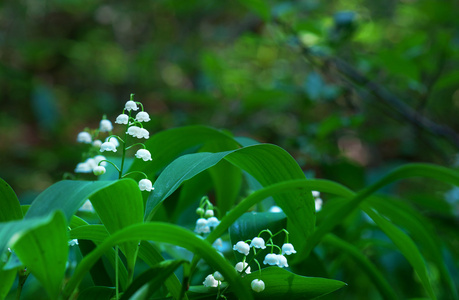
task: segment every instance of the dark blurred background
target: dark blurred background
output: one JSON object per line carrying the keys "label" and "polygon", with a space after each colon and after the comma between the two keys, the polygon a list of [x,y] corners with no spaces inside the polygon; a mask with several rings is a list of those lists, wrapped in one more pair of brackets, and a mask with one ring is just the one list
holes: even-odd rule
{"label": "dark blurred background", "polygon": [[96,128],[104,113],[113,122],[132,92],[153,118],[147,127],[151,133],[179,126],[199,124],[228,129],[236,135],[248,136],[263,142],[274,143],[288,150],[305,170],[312,170],[316,176],[338,181],[358,190],[372,177],[405,162],[422,161],[454,166],[459,143],[456,132],[459,127],[459,22],[457,1],[436,0],[256,1],[167,0],[145,1],[56,0],[52,1],[0,1],[0,175],[23,197],[32,196],[62,178],[65,172],[72,172],[81,157],[81,145],[76,143],[76,135],[86,127]]}

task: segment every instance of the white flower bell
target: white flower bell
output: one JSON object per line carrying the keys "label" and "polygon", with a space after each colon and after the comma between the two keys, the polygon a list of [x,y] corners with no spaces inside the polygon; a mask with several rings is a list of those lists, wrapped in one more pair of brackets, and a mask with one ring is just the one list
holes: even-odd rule
{"label": "white flower bell", "polygon": [[105,142],[110,142],[114,144],[116,148],[117,147],[120,145],[120,144],[118,140],[119,139],[113,136],[111,137],[107,137],[105,140]]}
{"label": "white flower bell", "polygon": [[233,250],[235,250],[247,256],[249,254],[250,250],[250,246],[246,243],[243,241],[239,241],[233,246]]}
{"label": "white flower bell", "polygon": [[137,120],[135,121],[142,122],[146,122],[150,121],[150,118],[148,113],[143,111],[137,114],[135,119]]}
{"label": "white flower bell", "polygon": [[288,265],[286,257],[280,254],[275,256],[277,256],[278,263],[277,264],[277,265],[282,268],[284,267],[288,267]]}
{"label": "white flower bell", "polygon": [[235,267],[235,268],[238,272],[242,272],[245,268],[245,273],[248,274],[250,274],[251,273],[250,268],[246,262],[238,262]]}
{"label": "white flower bell", "polygon": [[276,254],[270,253],[265,256],[265,260],[264,258],[263,264],[276,265],[278,264],[278,258]]}
{"label": "white flower bell", "polygon": [[265,284],[262,280],[256,279],[255,279],[251,282],[251,286],[252,290],[258,293],[264,290],[265,288]]}
{"label": "white flower bell", "polygon": [[127,132],[126,133],[134,137],[139,137],[140,133],[140,130],[141,128],[137,126],[133,126],[129,127]]}
{"label": "white flower bell", "polygon": [[109,132],[113,130],[113,126],[110,120],[109,120],[104,119],[100,121],[100,125],[99,130],[102,132]]}
{"label": "white flower bell", "polygon": [[207,276],[204,281],[203,284],[205,287],[218,287],[221,283],[220,281],[216,280],[212,274],[211,274]]}
{"label": "white flower bell", "polygon": [[81,132],[80,132],[77,137],[77,142],[89,144],[92,142],[92,138],[90,134],[87,132],[83,132],[85,131]]}
{"label": "white flower bell", "polygon": [[139,187],[141,191],[146,191],[150,192],[151,191],[155,189],[152,186],[152,182],[150,180],[146,179],[143,179],[139,181]]}
{"label": "white flower bell", "polygon": [[149,133],[146,129],[142,128],[140,128],[140,131],[137,137],[139,138],[143,138],[148,139],[149,137]]}
{"label": "white flower bell", "polygon": [[289,255],[295,253],[296,253],[295,249],[294,249],[292,244],[288,243],[287,243],[283,245],[282,246],[282,255],[286,255],[285,254]]}
{"label": "white flower bell", "polygon": [[217,227],[220,223],[220,221],[215,217],[211,217],[207,219],[207,225],[210,227]]}
{"label": "white flower bell", "polygon": [[78,163],[74,171],[76,173],[91,173],[93,169],[91,165],[90,165],[85,162],[80,162],[82,163]]}
{"label": "white flower bell", "polygon": [[105,174],[106,170],[105,167],[101,166],[96,166],[93,170],[94,175],[99,176],[103,174]]}
{"label": "white flower bell", "polygon": [[209,209],[205,211],[205,215],[203,215],[207,218],[213,217],[214,215],[214,211],[211,209]]}
{"label": "white flower bell", "polygon": [[315,201],[315,208],[316,212],[320,211],[322,207],[323,203],[323,200],[320,198],[316,198]]}
{"label": "white flower bell", "polygon": [[115,123],[120,124],[128,124],[129,116],[125,114],[121,114],[116,118]]}
{"label": "white flower bell", "polygon": [[208,222],[207,220],[203,218],[199,218],[196,222],[196,226],[195,231],[197,233],[209,233],[210,231],[210,227],[208,226]]}
{"label": "white flower bell", "polygon": [[278,206],[272,206],[269,210],[269,212],[275,213],[279,213],[283,212],[281,208]]}
{"label": "white flower bell", "polygon": [[102,145],[102,141],[100,140],[95,140],[94,142],[93,140],[92,146],[100,149],[101,145]]}
{"label": "white flower bell", "polygon": [[133,110],[136,111],[138,110],[138,106],[137,105],[134,101],[130,100],[128,101],[127,101],[125,105],[125,109],[129,111]]}
{"label": "white flower bell", "polygon": [[148,150],[144,149],[140,149],[136,152],[135,156],[140,159],[143,159],[145,161],[152,160],[151,155],[151,154]]}
{"label": "white flower bell", "polygon": [[102,166],[106,166],[107,164],[107,162],[103,160],[106,160],[106,157],[102,155],[98,155],[94,157],[95,165],[98,166],[98,165]]}
{"label": "white flower bell", "polygon": [[79,244],[77,239],[73,239],[69,241],[68,244],[70,246],[74,246]]}
{"label": "white flower bell", "polygon": [[312,191],[312,194],[314,198],[316,198],[320,197],[320,192],[318,191]]}
{"label": "white flower bell", "polygon": [[114,143],[110,142],[105,142],[101,145],[100,152],[109,151],[117,152],[116,145]]}
{"label": "white flower bell", "polygon": [[266,248],[264,239],[259,237],[256,237],[252,239],[250,246],[251,247],[264,249]]}

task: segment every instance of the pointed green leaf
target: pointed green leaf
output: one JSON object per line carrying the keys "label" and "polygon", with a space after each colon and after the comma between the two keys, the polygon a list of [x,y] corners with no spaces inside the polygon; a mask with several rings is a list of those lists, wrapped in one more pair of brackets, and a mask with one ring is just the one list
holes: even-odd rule
{"label": "pointed green leaf", "polygon": [[78,299],[93,300],[110,300],[115,294],[116,293],[115,288],[110,287],[96,286],[95,287],[91,287],[86,289],[79,294]]}
{"label": "pointed green leaf", "polygon": [[259,293],[254,293],[255,298],[258,299],[268,300],[287,299],[291,300],[298,299],[313,299],[333,292],[347,285],[346,283],[336,280],[314,277],[308,277],[297,275],[279,267],[270,267],[262,269],[260,276],[259,272],[254,272],[244,277],[244,280],[248,286],[254,279],[261,279],[265,284],[265,290]]}
{"label": "pointed green leaf", "polygon": [[61,212],[57,210],[51,217],[48,223],[36,227],[19,236],[13,238],[12,247],[19,258],[33,275],[41,282],[51,299],[57,299],[63,282],[68,256],[68,241],[66,220]]}
{"label": "pointed green leaf", "polygon": [[410,237],[390,222],[370,208],[366,203],[362,203],[363,210],[393,242],[415,270],[428,294],[432,299],[436,299],[429,277],[428,277],[426,264],[419,250]]}
{"label": "pointed green leaf", "polygon": [[21,207],[16,195],[10,185],[0,178],[0,222],[5,222],[13,220],[19,220],[23,218]]}

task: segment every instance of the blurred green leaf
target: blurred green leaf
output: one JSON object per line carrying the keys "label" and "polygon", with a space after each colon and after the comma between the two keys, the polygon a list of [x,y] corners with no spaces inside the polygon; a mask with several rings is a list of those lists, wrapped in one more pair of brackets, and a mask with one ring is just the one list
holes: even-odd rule
{"label": "blurred green leaf", "polygon": [[2,208],[0,211],[0,222],[5,222],[15,220],[19,220],[23,218],[23,215],[21,207],[16,195],[13,190],[8,183],[7,183],[0,177],[0,207]]}

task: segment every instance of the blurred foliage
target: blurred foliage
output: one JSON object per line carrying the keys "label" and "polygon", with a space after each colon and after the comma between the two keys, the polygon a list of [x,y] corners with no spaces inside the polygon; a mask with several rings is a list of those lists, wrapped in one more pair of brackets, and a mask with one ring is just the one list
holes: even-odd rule
{"label": "blurred foliage", "polygon": [[[389,168],[409,161],[424,161],[457,167],[457,135],[445,136],[430,125],[444,124],[457,132],[459,127],[459,22],[457,1],[435,0],[371,1],[367,0],[227,1],[196,0],[120,1],[74,0],[4,0],[0,4],[0,176],[12,185],[23,203],[30,202],[33,196],[72,171],[79,161],[81,152],[75,136],[86,127],[95,128],[105,113],[112,122],[132,91],[153,117],[149,132],[185,125],[200,124],[229,129],[237,135],[253,137],[260,141],[274,143],[288,150],[308,174],[336,181],[357,190],[378,178]],[[402,198],[415,201],[426,211],[436,208],[435,199],[423,195],[435,188],[429,184],[396,186]],[[392,101],[384,101],[374,95],[370,81],[416,112],[413,120]],[[341,71],[333,59],[338,59],[369,81],[361,85]],[[458,192],[450,191],[447,199],[459,214]],[[428,126],[416,126],[419,117],[425,117],[433,122]],[[452,248],[458,244],[457,237],[451,240]],[[439,219],[439,224],[458,221]],[[448,187],[441,186],[440,190],[447,192]]]}

